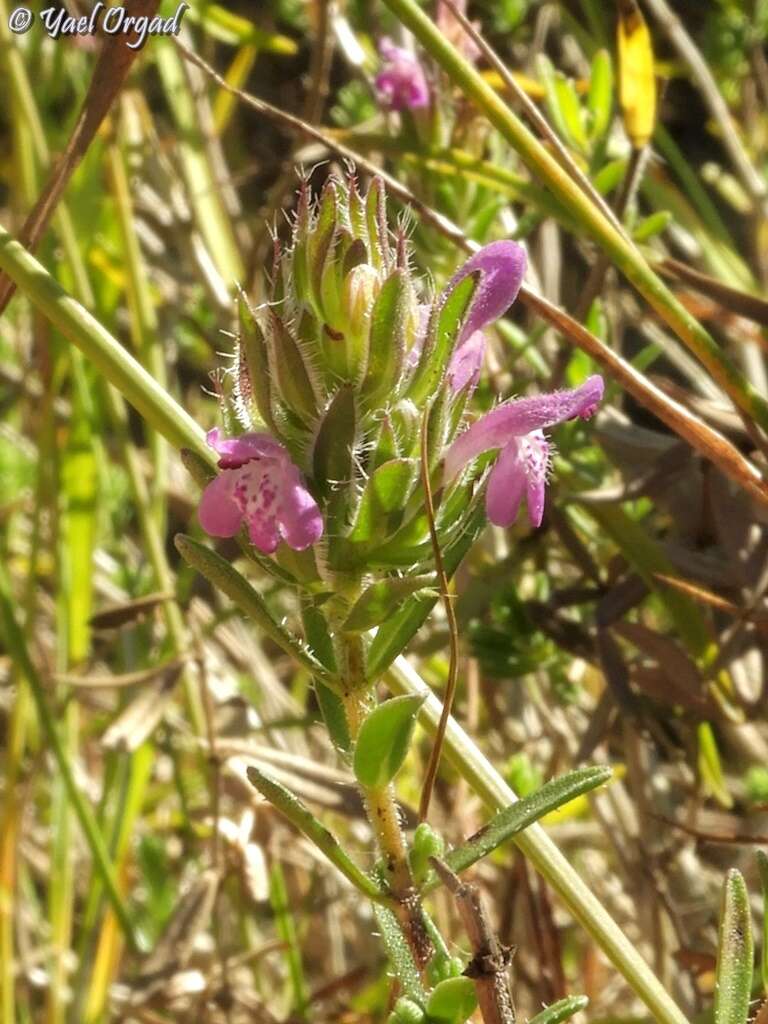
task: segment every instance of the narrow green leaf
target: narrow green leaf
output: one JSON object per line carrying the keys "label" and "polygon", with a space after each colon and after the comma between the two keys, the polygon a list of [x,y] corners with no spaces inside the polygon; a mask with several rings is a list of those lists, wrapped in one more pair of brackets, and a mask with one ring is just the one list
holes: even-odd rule
{"label": "narrow green leaf", "polygon": [[282,320],[270,311],[267,339],[267,345],[269,354],[270,374],[275,383],[277,391],[287,407],[306,423],[310,422],[317,416],[317,402],[307,368],[297,342]]}
{"label": "narrow green leaf", "polygon": [[353,886],[370,899],[380,901],[384,899],[383,893],[377,884],[356,865],[329,830],[317,819],[301,801],[278,782],[251,765],[247,769],[247,776],[252,785],[324,854],[327,858],[347,879]]}
{"label": "narrow green leaf", "polygon": [[377,925],[392,968],[401,986],[404,995],[422,1005],[426,1002],[426,995],[422,987],[420,976],[409,947],[403,935],[396,918],[391,910],[380,904],[374,904],[374,913]]}
{"label": "narrow green leaf", "polygon": [[470,978],[462,976],[443,980],[433,989],[427,1004],[427,1014],[430,1020],[440,1024],[464,1024],[474,1012],[477,1006],[477,997],[474,983]]}
{"label": "narrow green leaf", "polygon": [[768,995],[768,855],[759,849],[756,853],[757,864],[760,877],[763,901],[762,937],[761,958],[761,974],[764,994]]}
{"label": "narrow green leaf", "polygon": [[285,947],[285,957],[293,995],[293,1014],[300,1020],[306,1020],[309,1000],[309,991],[304,972],[301,950],[299,943],[295,920],[291,911],[285,879],[280,863],[275,860],[270,875],[270,901],[275,917],[276,930]]}
{"label": "narrow green leaf", "polygon": [[634,229],[632,233],[633,238],[636,242],[641,243],[649,240],[665,230],[673,219],[672,213],[667,210],[660,210],[643,219]]}
{"label": "narrow green leaf", "polygon": [[417,368],[408,389],[408,397],[418,405],[433,394],[444,374],[459,337],[462,324],[466,317],[478,286],[481,274],[478,270],[461,280],[445,299],[441,307],[433,310]]}
{"label": "narrow green leaf", "polygon": [[262,597],[242,575],[227,561],[210,548],[183,534],[176,534],[175,545],[184,560],[225,594],[279,646],[305,668],[328,685],[334,685],[333,677],[297,638],[273,618]]}
{"label": "narrow green leaf", "polygon": [[375,302],[371,315],[367,369],[361,393],[372,406],[382,397],[390,395],[401,374],[407,346],[412,340],[407,337],[410,287],[408,277],[404,270],[396,269],[385,281]]}
{"label": "narrow green leaf", "polygon": [[391,259],[386,218],[385,191],[382,181],[378,178],[374,178],[371,182],[365,200],[369,245],[369,259],[373,266],[379,270],[390,265]]}
{"label": "narrow green leaf", "polygon": [[720,921],[714,1009],[714,1024],[744,1024],[748,1021],[753,968],[753,946],[749,897],[743,877],[737,869],[730,869],[725,880]]}
{"label": "narrow green leaf", "polygon": [[552,62],[548,56],[542,53],[536,57],[536,70],[543,86],[545,94],[545,102],[548,114],[558,133],[564,141],[570,143],[568,128],[563,111],[558,100],[556,84],[557,73]]}
{"label": "narrow green leaf", "polygon": [[199,23],[208,35],[228,45],[252,45],[263,51],[284,55],[294,55],[297,51],[297,43],[289,37],[268,31],[256,26],[253,22],[216,3],[207,3],[197,10],[192,5],[185,13],[185,17],[194,23]]}
{"label": "narrow green leaf", "polygon": [[244,363],[254,404],[263,421],[272,431],[276,432],[272,411],[270,388],[270,371],[266,339],[247,298],[244,292],[240,291],[238,302],[239,328],[239,357]]}
{"label": "narrow green leaf", "polygon": [[730,808],[733,804],[733,799],[728,790],[723,770],[716,738],[711,726],[708,722],[700,722],[697,728],[698,750],[697,764],[701,778],[707,789],[723,807]]}
{"label": "narrow green leaf", "polygon": [[561,1024],[577,1013],[585,1009],[589,1004],[589,999],[585,994],[566,997],[548,1006],[529,1020],[528,1024]]}
{"label": "narrow green leaf", "polygon": [[347,539],[350,544],[358,545],[373,541],[383,540],[389,534],[394,513],[401,511],[405,500],[409,494],[418,473],[418,465],[414,459],[393,459],[384,463],[372,474],[365,487],[352,531]]}
{"label": "narrow green leaf", "polygon": [[[315,694],[322,717],[332,741],[340,753],[345,756],[351,752],[352,744],[343,703],[335,692],[319,680],[315,679]],[[305,601],[302,607],[302,618],[306,641],[311,652],[325,667],[332,674],[336,674],[336,661],[333,646],[327,623],[320,609]]]}
{"label": "narrow green leaf", "polygon": [[435,587],[436,579],[435,574],[425,574],[384,579],[370,585],[363,593],[351,610],[341,628],[346,632],[359,632],[366,631],[381,624],[390,617],[406,598],[419,591]]}
{"label": "narrow green leaf", "polygon": [[589,145],[583,119],[582,107],[577,93],[572,81],[560,72],[556,72],[554,79],[555,100],[559,107],[567,131],[566,140],[570,145],[584,154],[588,151]]}
{"label": "narrow green leaf", "polygon": [[337,487],[349,484],[352,475],[353,455],[356,442],[357,420],[354,390],[344,385],[337,391],[324,415],[315,440],[312,456],[313,477],[318,487],[326,493],[330,493]]}
{"label": "narrow green leaf", "polygon": [[[557,809],[582,794],[590,791],[607,782],[613,773],[609,766],[593,766],[576,770],[547,783],[531,795],[520,800],[501,811],[474,836],[445,855],[444,860],[454,872],[460,873],[487,855],[503,843],[552,811]],[[430,889],[436,885],[436,876],[431,876],[427,884]]]}
{"label": "narrow green leaf", "polygon": [[611,57],[607,50],[601,49],[595,55],[592,61],[589,90],[587,98],[587,106],[592,118],[589,135],[593,145],[599,143],[607,133],[610,126],[613,110],[614,78]]}
{"label": "narrow green leaf", "polygon": [[315,680],[315,694],[323,720],[333,743],[342,755],[350,755],[352,748],[352,742],[349,731],[348,723],[341,698],[331,689],[320,681]]}
{"label": "narrow green leaf", "polygon": [[353,764],[354,773],[360,784],[368,788],[381,789],[391,782],[403,764],[414,728],[417,714],[425,698],[419,696],[408,696],[389,699],[376,707],[365,719],[360,729],[356,743]]}

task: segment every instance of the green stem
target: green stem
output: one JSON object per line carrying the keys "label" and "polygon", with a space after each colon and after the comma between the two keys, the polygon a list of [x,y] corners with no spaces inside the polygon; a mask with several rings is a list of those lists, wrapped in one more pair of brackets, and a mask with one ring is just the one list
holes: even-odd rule
{"label": "green stem", "polygon": [[[423,966],[432,954],[432,947],[425,925],[418,895],[412,879],[406,842],[392,785],[381,787],[368,787],[360,785],[368,818],[375,837],[378,852],[385,863],[387,880],[394,900],[393,911],[408,942],[417,965]],[[338,634],[335,640],[336,653],[344,684],[342,698],[351,740],[355,741],[362,723],[369,709],[366,698],[365,669],[362,637],[357,634]]]}
{"label": "green stem", "polygon": [[638,251],[594,205],[577,184],[475,69],[452,45],[414,0],[383,0],[388,8],[400,18],[464,94],[472,98],[493,125],[519,154],[535,175],[571,213],[605,250],[613,261],[662,318],[707,368],[739,407],[768,431],[768,401],[745,378],[723,352],[713,338],[677,300],[664,283],[651,269]]}
{"label": "green stem", "polygon": [[[687,1024],[686,1019],[645,961],[589,888],[574,870],[540,825],[534,824],[513,838],[514,842],[556,892],[649,1009],[659,1024]],[[507,807],[519,798],[455,720],[450,718],[445,740],[445,754],[478,795],[493,809],[500,810]],[[422,725],[434,734],[443,706],[403,656],[397,658],[386,679],[393,693],[428,695],[419,713]]]}

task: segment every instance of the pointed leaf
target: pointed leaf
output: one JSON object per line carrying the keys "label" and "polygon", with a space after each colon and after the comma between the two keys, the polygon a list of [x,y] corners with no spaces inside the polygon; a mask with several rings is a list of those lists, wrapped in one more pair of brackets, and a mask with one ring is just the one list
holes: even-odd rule
{"label": "pointed leaf", "polygon": [[389,245],[388,228],[386,219],[385,190],[381,179],[375,177],[371,182],[367,193],[365,203],[369,242],[369,254],[370,262],[378,269],[387,268],[391,262],[391,254]]}
{"label": "pointed leaf", "polygon": [[362,387],[362,393],[368,404],[374,405],[381,399],[393,393],[400,378],[407,348],[413,339],[408,337],[408,321],[411,293],[408,277],[404,270],[396,269],[384,283],[374,305],[371,317],[366,377]]}
{"label": "pointed leaf", "polygon": [[433,310],[417,368],[408,390],[408,397],[418,406],[428,397],[432,395],[442,379],[460,335],[462,325],[468,313],[480,280],[481,272],[477,271],[466,276],[454,287],[441,306]]}
{"label": "pointed leaf", "polygon": [[434,587],[436,583],[436,576],[431,574],[384,579],[372,584],[367,588],[352,608],[341,628],[346,632],[362,632],[379,625],[392,615],[405,599],[418,591]]}
{"label": "pointed leaf", "polygon": [[270,311],[269,319],[268,342],[269,360],[271,377],[275,382],[278,392],[287,407],[305,422],[310,422],[317,416],[317,402],[307,368],[297,342],[280,318]]}
{"label": "pointed leaf", "polygon": [[243,361],[246,369],[253,401],[263,421],[272,431],[276,432],[272,411],[270,391],[270,373],[266,339],[245,294],[241,290],[238,303],[239,323],[239,359]]}
{"label": "pointed leaf", "polygon": [[324,667],[302,644],[300,640],[274,619],[262,597],[242,575],[226,560],[211,549],[183,534],[176,534],[175,545],[184,560],[225,594],[282,649],[297,660],[302,666],[327,684],[334,685],[333,677]]}
{"label": "pointed leaf", "polygon": [[566,134],[565,139],[569,144],[583,153],[587,153],[589,146],[583,120],[581,104],[577,93],[572,81],[560,72],[556,72],[554,78],[554,98],[559,108],[565,126]]}
{"label": "pointed leaf", "polygon": [[388,524],[392,521],[393,514],[400,511],[418,475],[418,465],[414,459],[394,459],[381,465],[371,476],[364,490],[353,529],[348,538],[349,543],[358,544],[383,539],[389,534]]}
{"label": "pointed leaf", "polygon": [[376,903],[373,908],[378,931],[381,936],[392,969],[400,984],[404,996],[422,1005],[426,1002],[426,995],[422,987],[419,971],[395,916],[391,911],[380,903]]}
{"label": "pointed leaf", "polygon": [[748,1021],[753,969],[753,948],[749,897],[743,877],[737,869],[731,869],[727,874],[724,886],[720,921],[714,1009],[714,1024],[744,1024]]}
{"label": "pointed leaf", "polygon": [[348,387],[342,387],[337,391],[324,415],[315,440],[312,457],[313,477],[319,489],[326,494],[330,494],[339,486],[343,487],[351,482],[353,465],[353,455],[356,442],[357,420],[354,391]]}
{"label": "pointed leaf", "polygon": [[[408,599],[403,606],[387,623],[380,627],[368,651],[367,666],[367,678],[371,681],[378,679],[398,656],[422,625],[437,600],[437,596],[422,596],[418,595]],[[455,543],[443,551],[445,567],[449,577],[453,575],[458,565],[476,539],[485,524],[485,512],[482,502],[478,501],[472,513],[465,522],[461,533]]]}
{"label": "pointed leaf", "polygon": [[607,50],[601,49],[595,55],[592,61],[589,90],[587,98],[587,104],[592,120],[589,134],[593,145],[601,141],[609,129],[613,110],[613,96],[614,92],[613,69],[610,55]]}
{"label": "pointed leaf", "polygon": [[633,239],[637,242],[645,242],[659,234],[665,230],[673,219],[673,214],[668,210],[660,210],[645,218],[635,227],[632,233]]}
{"label": "pointed leaf", "polygon": [[[349,754],[352,747],[344,706],[339,696],[322,682],[315,678],[315,694],[322,717],[334,745],[344,755]],[[305,603],[302,608],[302,618],[306,641],[311,652],[332,674],[336,674],[336,662],[333,644],[326,621],[321,610],[309,603]]]}
{"label": "pointed leaf", "polygon": [[377,707],[365,718],[358,735],[353,762],[353,770],[358,781],[367,788],[383,788],[391,782],[403,764],[414,728],[417,714],[424,700],[424,696],[406,696],[389,699]]}
{"label": "pointed leaf", "polygon": [[[501,811],[475,835],[445,855],[443,859],[454,872],[460,873],[490,853],[503,843],[552,811],[561,807],[577,797],[602,785],[611,778],[612,770],[607,766],[593,766],[576,770],[547,783],[534,793],[520,800]],[[428,883],[429,888],[435,887],[436,879],[433,874]]]}
{"label": "pointed leaf", "polygon": [[309,810],[301,801],[277,781],[261,771],[252,764],[247,767],[247,776],[253,786],[324,854],[355,888],[374,901],[379,901],[384,898],[380,887],[355,864],[333,835]]}

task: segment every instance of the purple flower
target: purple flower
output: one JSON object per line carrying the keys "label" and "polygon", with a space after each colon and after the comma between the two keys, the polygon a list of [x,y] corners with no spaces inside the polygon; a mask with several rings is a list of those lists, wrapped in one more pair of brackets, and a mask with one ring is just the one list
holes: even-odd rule
{"label": "purple flower", "polygon": [[501,452],[490,474],[486,499],[486,508],[489,520],[499,526],[510,526],[517,516],[523,496],[527,499],[528,517],[532,526],[537,527],[542,523],[546,481],[550,458],[549,446],[542,429],[576,417],[588,418],[593,414],[603,395],[604,386],[602,377],[595,375],[588,378],[579,388],[538,395],[504,403],[478,420],[451,445],[445,459],[445,479],[450,480],[471,460],[488,450],[501,448]]}
{"label": "purple flower", "polygon": [[480,278],[448,368],[449,382],[454,395],[468,386],[472,391],[477,384],[485,350],[485,338],[482,329],[499,318],[509,307],[517,296],[525,274],[526,256],[524,249],[513,241],[496,241],[485,246],[463,264],[450,281],[443,294],[443,302],[454,288],[470,274],[480,272]]}
{"label": "purple flower", "polygon": [[379,50],[384,62],[382,68],[376,77],[375,84],[381,103],[389,109],[394,111],[409,110],[428,107],[430,99],[429,88],[424,71],[417,57],[410,51],[396,45],[388,38],[382,38],[379,44]]}
{"label": "purple flower", "polygon": [[198,511],[198,518],[204,530],[212,536],[230,537],[235,535],[243,523],[247,524],[250,541],[263,553],[272,554],[283,539],[294,550],[303,550],[317,541],[323,532],[323,521],[318,505],[303,483],[300,473],[281,444],[265,433],[249,433],[233,438],[220,437],[218,429],[208,432],[207,441],[219,455],[220,474],[205,488]]}
{"label": "purple flower", "polygon": [[[457,395],[466,386],[473,390],[478,380],[485,350],[485,336],[482,329],[498,319],[514,301],[519,291],[526,270],[526,254],[522,247],[511,241],[496,241],[488,244],[467,260],[451,279],[439,299],[438,308],[443,306],[454,288],[471,273],[480,273],[480,278],[449,364],[447,373],[452,392]],[[411,368],[418,364],[429,325],[431,305],[422,305],[420,309],[421,321],[416,339],[408,354],[407,361]]]}

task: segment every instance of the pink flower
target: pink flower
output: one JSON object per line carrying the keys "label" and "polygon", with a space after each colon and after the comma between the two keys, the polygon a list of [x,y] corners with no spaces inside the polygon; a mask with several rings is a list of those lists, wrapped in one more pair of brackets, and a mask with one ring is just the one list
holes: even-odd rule
{"label": "pink flower", "polygon": [[250,541],[263,553],[272,554],[283,539],[294,550],[303,550],[317,541],[323,532],[323,521],[318,505],[303,483],[300,473],[281,444],[265,433],[249,433],[233,438],[220,437],[218,429],[208,432],[207,441],[219,455],[220,474],[205,488],[198,511],[198,518],[204,530],[212,536],[230,537],[235,535],[243,524],[247,524]]}
{"label": "pink flower", "polygon": [[394,111],[409,110],[428,107],[430,99],[429,88],[424,71],[417,57],[410,51],[396,45],[388,38],[383,38],[379,44],[379,50],[384,62],[382,68],[376,77],[375,84],[381,103],[389,109]]}
{"label": "pink flower", "polygon": [[602,397],[604,388],[602,377],[595,375],[590,377],[578,388],[523,398],[505,403],[479,419],[452,444],[446,455],[444,472],[446,481],[452,479],[471,460],[488,450],[501,448],[501,452],[490,474],[486,499],[486,508],[489,520],[496,525],[507,527],[516,519],[523,496],[527,499],[528,518],[532,526],[539,527],[543,516],[546,481],[550,458],[549,446],[542,429],[576,417],[587,418],[593,414]]}
{"label": "pink flower", "polygon": [[450,281],[443,294],[443,302],[455,287],[470,274],[480,272],[480,280],[472,300],[448,369],[448,379],[454,395],[466,387],[473,391],[479,377],[485,350],[485,336],[481,330],[498,319],[515,300],[523,280],[526,267],[526,254],[522,247],[511,241],[498,241],[486,245],[463,264]]}

